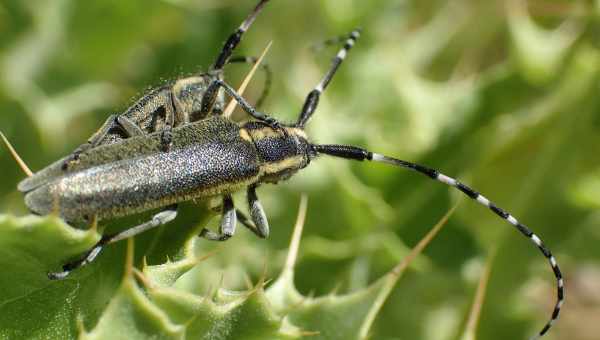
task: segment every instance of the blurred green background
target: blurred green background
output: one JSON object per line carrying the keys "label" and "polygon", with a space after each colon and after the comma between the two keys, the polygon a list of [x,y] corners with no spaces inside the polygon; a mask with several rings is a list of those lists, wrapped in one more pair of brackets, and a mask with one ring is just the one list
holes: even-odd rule
{"label": "blurred green background", "polygon": [[[307,132],[319,143],[349,143],[434,167],[469,184],[531,227],[554,252],[566,278],[567,300],[561,318],[547,339],[598,340],[600,325],[600,1],[520,1],[272,0],[251,28],[237,52],[244,55],[259,55],[270,40],[274,43],[266,59],[274,71],[273,88],[263,110],[285,121],[294,121],[309,90],[321,79],[338,47],[313,53],[309,46],[360,26],[364,33],[327,90]],[[554,304],[555,284],[547,262],[529,241],[488,211],[446,187],[415,174],[377,164],[355,163],[323,157],[285,184],[261,186],[259,193],[270,219],[272,234],[268,240],[260,240],[242,228],[214,257],[196,267],[193,282],[200,292],[223,280],[225,288],[245,288],[245,273],[256,281],[266,264],[268,277],[274,278],[281,268],[302,192],[309,196],[308,212],[296,276],[297,287],[304,295],[350,292],[364,287],[389,271],[457,200],[463,201],[445,228],[396,287],[374,323],[372,339],[460,339],[482,268],[492,250],[496,251],[477,335],[479,339],[523,339],[537,331],[547,320]],[[253,7],[255,0],[73,1],[1,0],[0,5],[0,127],[34,172],[71,151],[93,133],[110,114],[122,111],[149,88],[208,68],[226,38]],[[21,195],[14,188],[23,175],[3,147],[0,153],[0,213],[27,214]],[[227,67],[226,79],[236,88],[249,68],[238,65]],[[262,89],[263,74],[256,75],[245,97],[254,100]],[[195,207],[189,206],[175,224],[193,223]],[[235,199],[241,207],[245,200],[242,194]],[[127,220],[130,224],[144,219],[139,216]]]}

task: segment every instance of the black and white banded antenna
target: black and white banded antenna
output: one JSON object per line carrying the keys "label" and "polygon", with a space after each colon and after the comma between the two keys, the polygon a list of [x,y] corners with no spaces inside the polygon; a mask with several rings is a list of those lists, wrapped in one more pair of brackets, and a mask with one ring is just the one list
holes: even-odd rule
{"label": "black and white banded antenna", "polygon": [[520,222],[513,216],[479,193],[468,186],[453,178],[449,177],[434,169],[421,165],[375,153],[369,151],[358,147],[343,145],[313,145],[315,153],[326,154],[332,156],[362,161],[365,160],[372,161],[409,169],[457,189],[468,197],[488,208],[495,214],[507,221],[512,225],[522,234],[535,244],[549,262],[556,280],[557,292],[557,299],[550,319],[541,330],[538,334],[531,338],[531,340],[537,339],[546,334],[558,318],[562,306],[564,302],[564,282],[562,274],[558,264],[551,252],[545,245],[539,236],[534,233],[526,226]]}
{"label": "black and white banded antenna", "polygon": [[348,53],[352,48],[360,36],[361,32],[361,28],[357,28],[351,32],[345,41],[343,46],[334,58],[330,69],[314,89],[307,96],[301,112],[295,126],[302,129],[310,119],[318,105],[320,97],[331,81],[336,72],[346,57]]}

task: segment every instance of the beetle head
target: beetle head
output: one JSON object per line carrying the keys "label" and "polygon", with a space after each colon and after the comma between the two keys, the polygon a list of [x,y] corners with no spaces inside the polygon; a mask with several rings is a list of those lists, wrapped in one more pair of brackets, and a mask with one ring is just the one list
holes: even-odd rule
{"label": "beetle head", "polygon": [[301,169],[305,167],[309,164],[311,159],[315,157],[316,153],[311,146],[303,130],[295,127],[286,127],[274,128],[261,122],[253,121],[245,124],[242,130],[246,133],[246,137],[252,140],[258,151],[261,163],[262,181],[272,183],[287,179]]}

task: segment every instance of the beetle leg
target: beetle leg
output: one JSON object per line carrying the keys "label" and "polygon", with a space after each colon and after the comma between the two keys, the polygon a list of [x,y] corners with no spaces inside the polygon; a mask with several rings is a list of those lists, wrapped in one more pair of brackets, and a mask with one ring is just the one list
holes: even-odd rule
{"label": "beetle leg", "polygon": [[135,102],[132,106],[119,116],[119,120],[129,120],[121,125],[126,134],[125,138],[138,135],[143,134],[166,130],[175,126],[176,122],[186,122],[185,114],[181,113],[177,116],[173,96],[172,86],[164,86],[151,91]]}
{"label": "beetle leg", "polygon": [[159,129],[155,126],[148,127],[151,132],[158,131],[162,131],[161,141],[163,150],[168,151],[172,140],[171,130],[175,125],[185,121],[185,117],[176,117],[175,109],[172,98],[172,92],[166,88],[160,88],[146,95],[124,113],[119,115],[111,115],[97,132],[84,144],[78,147],[65,161],[63,165],[63,170],[67,170],[71,162],[78,160],[80,154],[90,149],[102,144],[108,134],[116,127],[119,131],[119,137],[127,138],[146,134],[145,127],[139,125],[144,123],[136,123],[136,121],[142,121],[150,117],[155,123],[160,115],[164,114],[164,126]]}
{"label": "beetle leg", "polygon": [[[265,75],[264,85],[263,90],[260,96],[256,102],[255,107],[258,108],[262,107],[265,100],[269,95],[272,83],[272,71],[269,65],[261,62],[260,68],[264,71]],[[237,56],[230,59],[228,63],[242,63],[253,64],[257,62],[257,57]]]}
{"label": "beetle leg", "polygon": [[266,231],[263,224],[262,228],[258,228],[254,222],[242,211],[238,209],[236,209],[236,214],[239,222],[244,226],[251,231],[256,235],[261,238],[267,238],[269,233],[268,227],[268,223],[266,226]]}
{"label": "beetle leg", "polygon": [[263,238],[267,238],[269,234],[269,226],[267,218],[263,208],[257,196],[255,186],[250,186],[247,191],[247,197],[250,214],[253,221],[256,227],[256,233],[259,237]]}
{"label": "beetle leg", "polygon": [[[142,121],[150,117],[152,122],[148,128],[151,132],[161,131],[161,147],[164,151],[168,151],[171,145],[172,139],[171,129],[175,127],[176,121],[182,122],[186,121],[184,114],[180,114],[176,119],[176,110],[172,90],[168,88],[162,88],[146,95],[127,111],[118,117],[119,122],[128,136],[129,137],[146,134],[146,131],[139,125],[145,123],[135,123],[135,121]],[[164,126],[157,126],[158,119],[164,114]]]}
{"label": "beetle leg", "polygon": [[[244,34],[250,27],[267,2],[269,0],[260,0],[253,10],[243,22],[236,31],[231,34],[226,41],[215,62],[211,68],[210,74],[214,75],[215,80],[218,80],[223,68],[229,61],[233,52],[240,42]],[[205,116],[212,112],[213,107],[218,94],[218,90],[219,86],[213,81],[208,87],[202,99],[202,107],[201,112],[203,116]]]}
{"label": "beetle leg", "polygon": [[237,218],[233,200],[229,194],[223,198],[222,216],[219,234],[204,228],[198,236],[214,241],[225,241],[234,235],[235,231]]}
{"label": "beetle leg", "polygon": [[242,211],[238,209],[236,209],[236,215],[239,222],[248,229],[254,233],[258,235],[258,233],[257,229],[255,225],[247,215]]}
{"label": "beetle leg", "polygon": [[109,235],[104,235],[97,244],[88,251],[84,256],[77,260],[67,263],[62,267],[63,271],[61,272],[52,272],[48,273],[48,277],[52,280],[61,280],[65,278],[74,270],[84,266],[94,261],[103,248],[104,246],[124,239],[129,238],[148,230],[165,224],[175,219],[177,215],[177,206],[175,205],[154,215],[151,220],[118,233]]}
{"label": "beetle leg", "polygon": [[[87,142],[90,146],[94,146],[100,142],[108,133],[110,129],[114,127],[116,125],[116,121],[117,115],[112,114],[114,115],[109,116],[109,117],[102,126]],[[85,146],[86,144],[82,145],[80,148]]]}
{"label": "beetle leg", "polygon": [[256,187],[253,186],[248,188],[247,196],[248,200],[249,210],[251,215],[251,219],[243,212],[237,209],[236,208],[236,212],[239,222],[259,237],[262,238],[267,238],[269,235],[269,226],[267,218],[263,208],[256,194]]}
{"label": "beetle leg", "polygon": [[221,80],[215,80],[212,84],[216,84],[224,89],[226,93],[230,96],[239,104],[241,108],[254,118],[265,123],[274,129],[281,129],[281,123],[274,118],[269,116],[268,115],[257,110],[253,107],[228,84]]}

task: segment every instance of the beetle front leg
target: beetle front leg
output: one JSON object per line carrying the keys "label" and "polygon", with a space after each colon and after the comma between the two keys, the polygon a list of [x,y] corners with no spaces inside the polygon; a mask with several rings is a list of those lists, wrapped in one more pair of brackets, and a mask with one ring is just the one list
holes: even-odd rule
{"label": "beetle front leg", "polygon": [[77,260],[67,263],[62,267],[63,271],[61,272],[49,272],[48,275],[49,279],[54,280],[61,280],[65,278],[74,270],[82,267],[94,261],[104,247],[109,244],[134,236],[148,230],[165,224],[175,219],[177,215],[177,206],[175,205],[154,215],[150,221],[144,223],[125,230],[116,234],[104,235],[97,244],[88,251],[84,256]]}
{"label": "beetle front leg", "polygon": [[[274,118],[269,116],[262,112],[258,111],[247,102],[242,96],[237,93],[235,89],[225,82],[219,79],[217,79],[208,87],[213,86],[217,88],[222,87],[228,95],[232,97],[240,106],[245,112],[254,118],[265,123],[275,129],[281,128],[281,123]],[[204,101],[201,105],[205,105]]]}
{"label": "beetle front leg", "polygon": [[242,211],[236,210],[237,217],[242,225],[243,225],[259,237],[262,238],[267,238],[269,235],[269,226],[267,218],[263,208],[256,194],[256,186],[252,186],[248,188],[247,193],[248,204],[251,217],[247,217]]}
{"label": "beetle front leg", "polygon": [[256,186],[250,186],[247,191],[247,195],[248,205],[251,217],[255,227],[254,229],[251,229],[256,235],[262,238],[267,238],[269,235],[269,226],[267,218],[261,203],[258,198],[256,192]]}
{"label": "beetle front leg", "polygon": [[228,195],[223,198],[222,215],[219,234],[205,228],[200,232],[199,236],[207,239],[213,241],[226,241],[234,235],[237,221],[237,216],[232,197]]}
{"label": "beetle front leg", "polygon": [[[236,214],[238,219],[241,224],[251,231],[256,235],[261,238],[267,238],[269,235],[269,228],[268,224],[261,224],[258,228],[256,222],[252,221],[250,217],[249,217],[242,211],[236,209]],[[266,218],[265,221],[266,223]]]}

